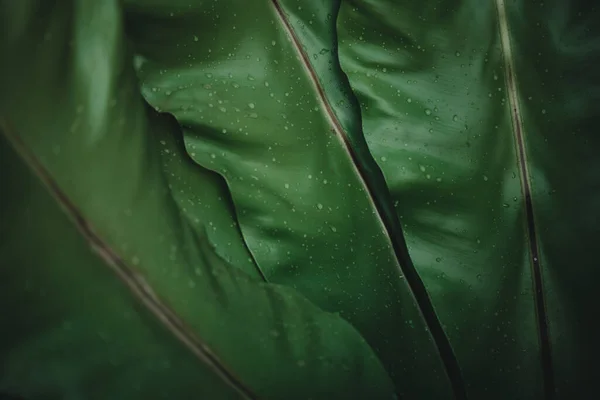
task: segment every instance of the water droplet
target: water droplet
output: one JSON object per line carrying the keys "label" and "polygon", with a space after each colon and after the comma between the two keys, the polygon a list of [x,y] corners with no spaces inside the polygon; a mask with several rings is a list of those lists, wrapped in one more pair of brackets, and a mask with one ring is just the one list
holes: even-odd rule
{"label": "water droplet", "polygon": [[407,100],[408,103],[411,103],[412,101],[411,97],[410,99],[409,97]]}
{"label": "water droplet", "polygon": [[426,171],[426,167],[422,165],[420,165],[419,168],[421,171],[421,172],[425,172]]}
{"label": "water droplet", "polygon": [[456,51],[455,54],[456,57],[458,57],[462,54],[458,51]]}
{"label": "water droplet", "polygon": [[276,41],[274,40],[271,41],[272,46],[275,46],[276,45]]}
{"label": "water droplet", "polygon": [[320,203],[318,203],[317,206],[318,209],[321,210],[323,209],[323,205]]}
{"label": "water droplet", "polygon": [[290,186],[289,183],[285,183],[284,186],[286,189],[289,189]]}
{"label": "water droplet", "polygon": [[199,37],[195,35],[194,36],[194,41],[197,42],[199,41]]}
{"label": "water droplet", "polygon": [[454,122],[457,122],[458,120],[458,116],[456,115],[454,115],[452,119],[453,119]]}
{"label": "water droplet", "polygon": [[437,257],[436,260],[436,262],[441,262],[442,258],[441,257]]}
{"label": "water droplet", "polygon": [[383,156],[380,158],[382,162],[386,162],[387,160],[388,159],[384,156]]}
{"label": "water droplet", "polygon": [[213,75],[212,73],[206,73],[205,76],[210,79],[214,76]]}
{"label": "water droplet", "polygon": [[255,104],[253,103],[249,103],[248,105],[250,109],[254,109],[255,108]]}
{"label": "water droplet", "polygon": [[485,175],[483,175],[483,179],[484,181],[488,181],[489,178]]}
{"label": "water droplet", "polygon": [[431,115],[432,111],[429,109],[425,109],[425,114],[427,115]]}

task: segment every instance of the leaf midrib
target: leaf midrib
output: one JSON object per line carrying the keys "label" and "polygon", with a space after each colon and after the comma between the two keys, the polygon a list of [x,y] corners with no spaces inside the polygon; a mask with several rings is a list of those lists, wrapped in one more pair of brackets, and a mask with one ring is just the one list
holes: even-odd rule
{"label": "leaf midrib", "polygon": [[0,118],[0,133],[4,135],[21,159],[46,188],[94,251],[125,285],[129,290],[134,298],[138,301],[180,342],[197,358],[211,369],[229,386],[245,399],[250,400],[257,400],[256,396],[219,358],[193,331],[177,313],[170,308],[165,301],[161,299],[138,270],[130,266],[95,230],[93,226],[62,189],[49,172],[29,149],[22,139],[9,128],[10,124],[4,119]]}
{"label": "leaf midrib", "polygon": [[545,398],[551,400],[555,398],[555,386],[547,315],[539,247],[535,222],[530,176],[528,165],[527,151],[524,136],[521,111],[512,50],[510,33],[506,11],[506,5],[504,0],[496,0],[498,19],[502,48],[502,55],[504,63],[507,89],[514,138],[517,154],[517,162],[520,175],[521,188],[524,200],[526,226],[534,295],[534,303],[540,350],[540,360],[542,372]]}
{"label": "leaf midrib", "polygon": [[456,400],[467,399],[466,388],[458,362],[448,338],[436,313],[433,304],[425,286],[416,269],[409,254],[403,232],[397,216],[385,212],[385,202],[391,203],[391,197],[387,191],[384,195],[377,194],[374,182],[368,178],[370,174],[360,160],[339,120],[326,96],[323,88],[308,56],[303,49],[299,39],[287,17],[279,0],[271,0],[275,13],[291,40],[293,46],[299,56],[302,66],[309,78],[316,92],[320,104],[331,126],[333,131],[341,142],[350,159],[358,177],[375,208],[377,217],[384,230],[394,252],[400,272],[404,275],[409,286],[413,297],[426,324],[439,354],[453,391]]}

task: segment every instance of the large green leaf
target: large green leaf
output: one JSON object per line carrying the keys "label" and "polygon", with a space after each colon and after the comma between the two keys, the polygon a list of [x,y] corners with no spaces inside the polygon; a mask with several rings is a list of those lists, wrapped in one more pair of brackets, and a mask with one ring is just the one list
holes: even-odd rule
{"label": "large green leaf", "polygon": [[600,161],[598,157],[600,114],[600,8],[595,2],[560,0],[532,1],[428,0],[350,0],[343,2],[338,20],[341,63],[359,100],[367,142],[387,181],[406,234],[410,254],[426,285],[458,359],[471,399],[500,399],[583,398],[597,390],[600,331],[590,323],[589,307],[596,303],[594,289],[599,277],[596,249],[600,239]]}
{"label": "large green leaf", "polygon": [[248,9],[246,0],[203,2],[156,0],[150,8],[147,1],[128,1],[128,31],[138,55],[136,63],[146,100],[159,110],[172,113],[184,129],[185,146],[193,161],[224,176],[230,188],[244,237],[266,280],[294,287],[325,310],[338,312],[356,327],[374,349],[395,382],[398,393],[437,399],[461,390],[459,371],[445,336],[407,256],[406,247],[383,180],[362,139],[359,112],[337,61],[335,19],[339,3],[316,1],[257,1]]}
{"label": "large green leaf", "polygon": [[34,399],[258,398],[263,399],[352,398],[467,399],[580,399],[599,377],[597,331],[587,322],[597,270],[592,247],[600,240],[595,126],[600,96],[599,54],[598,9],[579,1],[371,0],[19,0],[0,0],[0,113],[2,182],[0,248],[0,393]]}
{"label": "large green leaf", "polygon": [[141,98],[123,28],[124,18],[118,1],[85,0],[57,1],[1,1],[0,100],[2,183],[0,267],[0,393],[19,395],[28,399],[283,398],[392,398],[393,388],[385,370],[357,331],[337,315],[320,310],[293,289],[264,282],[239,234],[226,188],[219,176],[192,163],[184,152],[180,132],[173,120],[148,108]]}

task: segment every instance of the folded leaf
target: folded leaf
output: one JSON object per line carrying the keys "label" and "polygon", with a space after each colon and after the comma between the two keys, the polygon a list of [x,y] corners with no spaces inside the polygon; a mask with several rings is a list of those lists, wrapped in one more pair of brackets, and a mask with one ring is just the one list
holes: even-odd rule
{"label": "folded leaf", "polygon": [[[138,57],[136,63],[145,99],[158,110],[172,113],[183,127],[186,149],[195,162],[224,176],[231,191],[244,237],[266,280],[294,287],[322,308],[336,312],[352,323],[372,346],[395,381],[398,392],[412,398],[445,398],[460,387],[460,377],[450,347],[425,293],[409,264],[403,239],[384,182],[362,138],[359,109],[352,99],[348,84],[337,63],[335,23],[338,2],[294,0],[249,2],[242,0],[204,2],[164,1],[128,1],[127,27]],[[413,290],[407,281],[417,281]]]}
{"label": "folded leaf", "polygon": [[123,29],[123,15],[118,1],[73,0],[65,1],[0,1],[0,23],[5,30],[0,38],[0,104],[2,183],[0,245],[0,366],[0,393],[34,399],[60,398],[83,399],[263,398],[267,399],[392,398],[393,387],[384,368],[356,330],[339,316],[320,310],[293,289],[265,283],[239,235],[228,192],[219,176],[189,162],[173,120],[146,107],[140,95]]}
{"label": "folded leaf", "polygon": [[575,399],[594,392],[600,373],[597,363],[600,331],[590,325],[589,308],[594,302],[594,287],[599,277],[595,251],[600,239],[600,187],[597,126],[600,122],[600,24],[600,8],[594,2],[558,0],[543,1],[409,0],[346,0],[342,5],[338,21],[341,63],[360,102],[367,143],[384,174],[406,234],[411,256],[428,290],[453,347],[472,399]]}

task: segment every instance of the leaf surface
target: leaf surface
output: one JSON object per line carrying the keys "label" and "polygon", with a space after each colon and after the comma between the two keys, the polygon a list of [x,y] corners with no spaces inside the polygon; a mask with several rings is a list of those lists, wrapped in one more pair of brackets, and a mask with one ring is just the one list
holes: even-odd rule
{"label": "leaf surface", "polygon": [[159,114],[146,105],[140,95],[124,26],[124,17],[119,1],[40,1],[0,2],[1,35],[0,100],[2,183],[2,228],[0,232],[0,297],[3,311],[0,315],[0,392],[32,399],[53,398],[88,399],[209,398],[213,399],[262,398],[392,398],[393,387],[385,370],[359,333],[339,316],[319,309],[295,290],[265,282],[240,236],[228,191],[219,176],[191,162],[185,152],[178,127],[170,117]]}
{"label": "leaf surface", "polygon": [[9,1],[0,1],[0,88],[0,183],[7,194],[1,197],[0,268],[0,394],[28,398],[259,398],[394,398],[394,394],[410,399],[573,399],[592,391],[598,378],[599,330],[589,323],[597,272],[594,248],[600,238],[599,184],[596,129],[600,96],[598,6],[586,1],[362,0],[325,1],[289,0],[127,0]]}
{"label": "leaf surface", "polygon": [[195,162],[223,176],[230,188],[244,238],[266,280],[294,287],[323,309],[339,313],[362,333],[387,368],[400,394],[440,398],[461,387],[451,349],[422,286],[415,290],[407,280],[419,279],[410,267],[405,245],[383,179],[362,138],[359,111],[337,60],[335,21],[339,3],[314,1],[257,1],[249,8],[246,1],[231,0],[214,2],[155,1],[152,8],[142,1],[128,1],[128,31],[138,55],[136,64],[145,99],[157,109],[173,114],[182,126],[187,151]]}
{"label": "leaf surface", "polygon": [[596,363],[600,350],[597,343],[598,330],[590,324],[588,315],[598,271],[595,248],[600,238],[598,135],[600,78],[597,67],[600,55],[600,33],[597,22],[600,10],[592,1],[504,1],[436,0],[428,1],[344,0],[338,20],[340,62],[359,101],[367,143],[384,174],[407,238],[410,255],[432,298],[434,307],[449,337],[467,384],[469,399],[526,399],[575,398],[592,391],[600,373]]}

